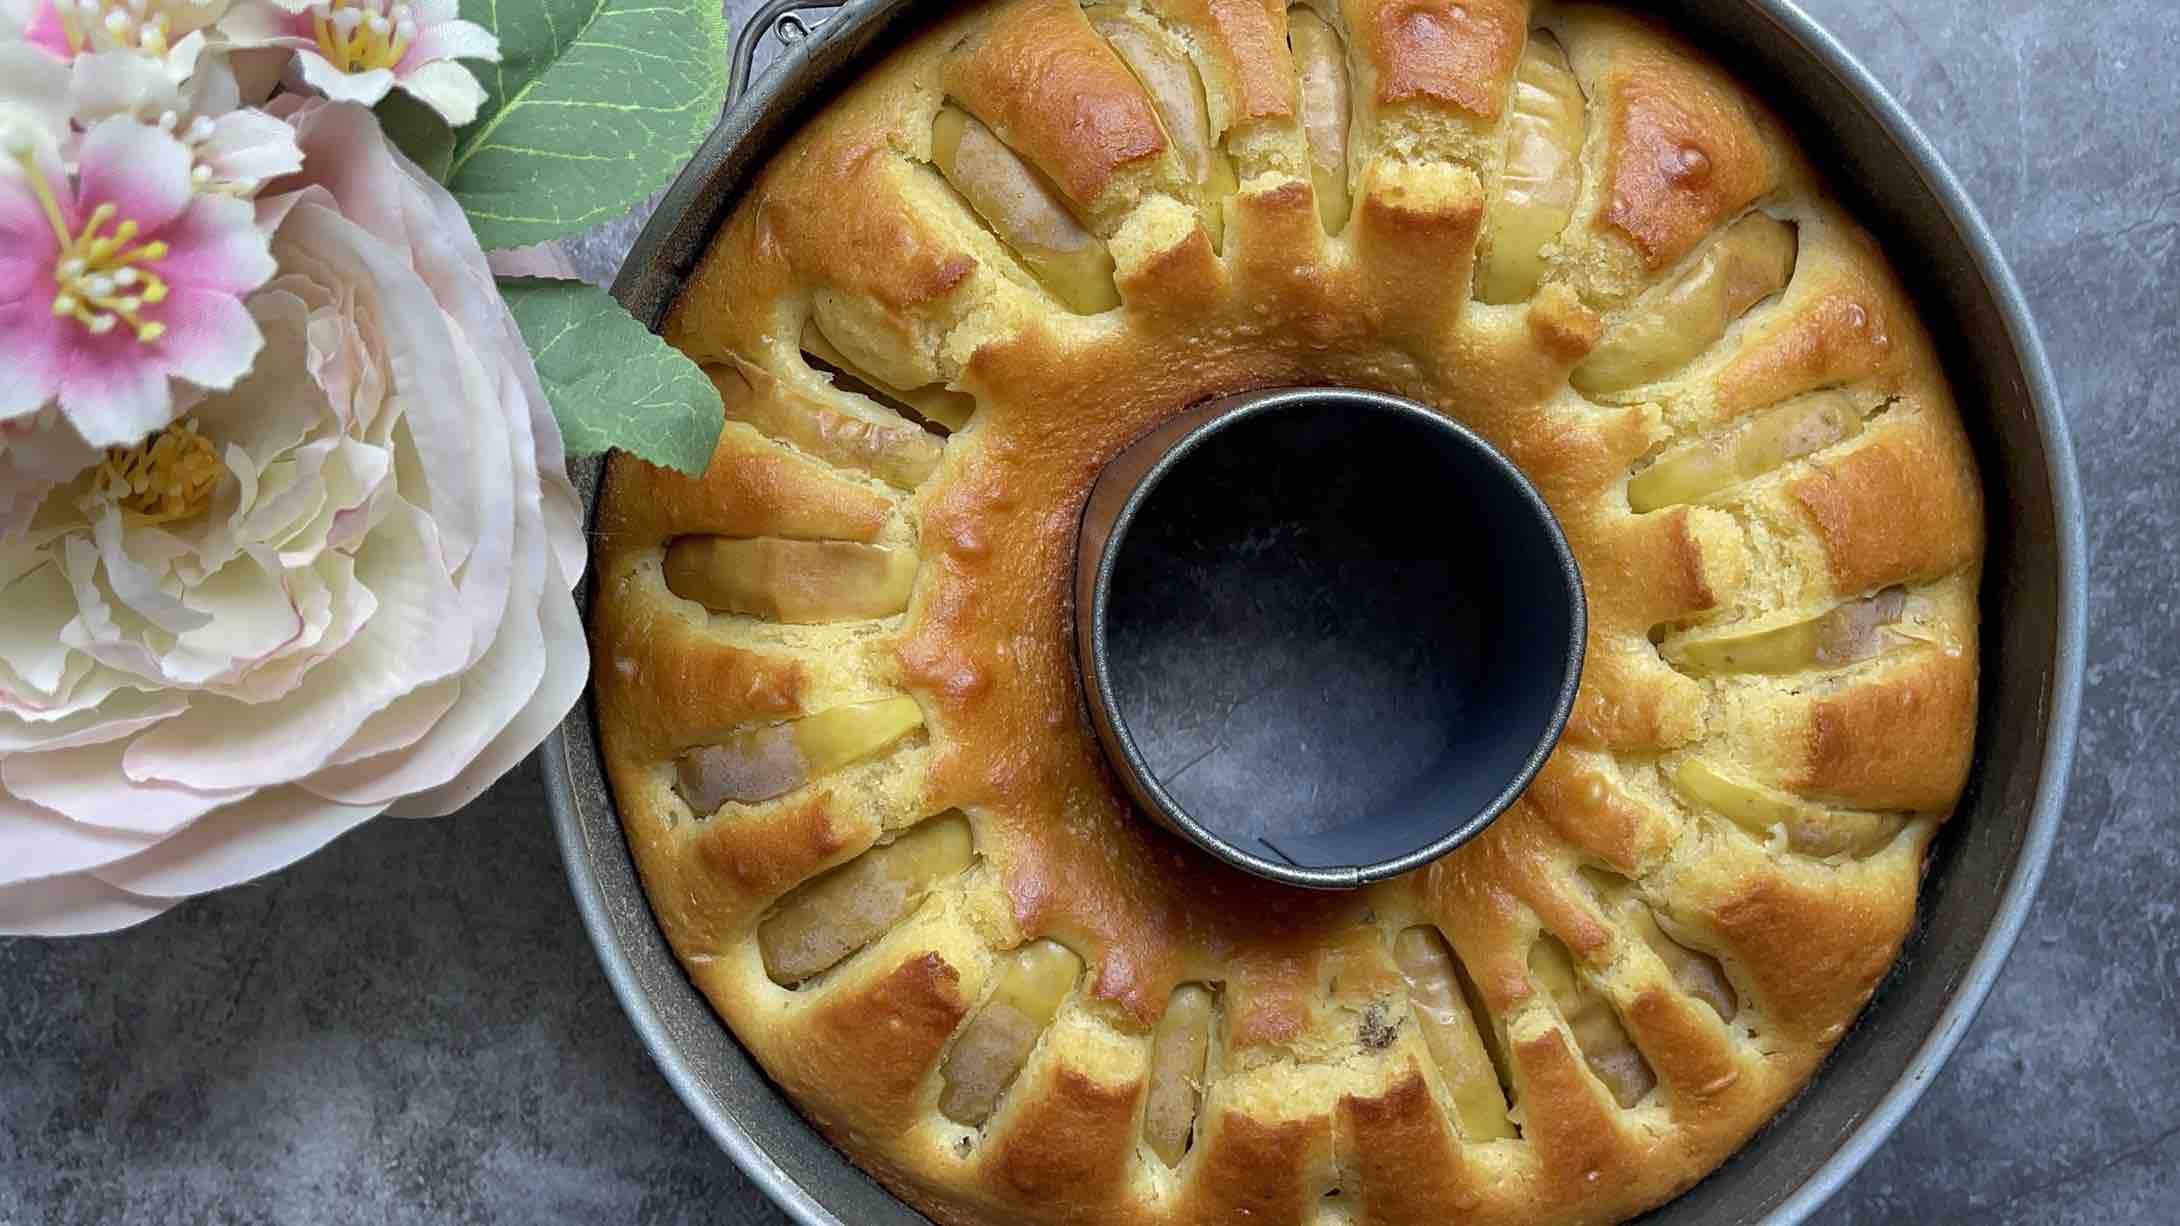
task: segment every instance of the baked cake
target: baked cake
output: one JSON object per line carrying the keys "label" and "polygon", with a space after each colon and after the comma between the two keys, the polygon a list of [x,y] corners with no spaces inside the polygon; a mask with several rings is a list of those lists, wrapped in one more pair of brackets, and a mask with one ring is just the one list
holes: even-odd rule
{"label": "baked cake", "polygon": [[[718,233],[665,329],[718,383],[729,419],[701,479],[616,458],[599,503],[594,623],[598,728],[622,818],[658,920],[695,984],[826,1137],[941,1224],[1613,1222],[1668,1200],[1721,1162],[1805,1083],[1888,969],[1911,922],[1924,849],[1961,792],[1974,740],[1982,505],[1970,450],[1930,340],[1875,241],[1843,212],[1781,123],[1717,65],[1655,24],[1614,10],[1495,0],[1006,0],[944,8],[827,105],[774,157]],[[1580,562],[1591,610],[1587,665],[1566,736],[1527,794],[1478,840],[1420,872],[1356,892],[1310,893],[1238,874],[1131,812],[1087,722],[1071,644],[1073,533],[1099,465],[1172,412],[1225,392],[1295,383],[1379,388],[1447,411],[1512,456],[1549,499]]]}

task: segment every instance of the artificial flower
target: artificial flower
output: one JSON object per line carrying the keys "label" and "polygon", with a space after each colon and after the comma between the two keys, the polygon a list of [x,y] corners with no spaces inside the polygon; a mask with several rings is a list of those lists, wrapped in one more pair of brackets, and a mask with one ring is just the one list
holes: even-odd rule
{"label": "artificial flower", "polygon": [[204,389],[226,389],[248,370],[262,338],[240,300],[270,277],[274,266],[250,205],[226,195],[195,191],[192,151],[173,135],[124,116],[101,120],[80,138],[73,171],[64,165],[52,131],[0,115],[8,163],[0,166],[0,349],[13,367],[0,388],[0,421],[20,418],[57,401],[60,413],[87,443],[99,447],[130,444],[169,423],[177,410],[171,379]]}
{"label": "artificial flower", "polygon": [[464,805],[536,746],[579,696],[588,664],[570,590],[585,560],[576,500],[563,470],[561,441],[525,347],[453,198],[387,144],[368,110],[349,104],[281,99],[273,109],[295,128],[306,163],[258,202],[281,270],[248,303],[267,344],[248,376],[48,495],[27,530],[0,552],[0,764],[0,931],[67,933],[122,927],[186,897],[280,868],[377,813],[440,814]]}
{"label": "artificial flower", "polygon": [[17,0],[9,2],[20,10],[6,18],[0,36],[21,38],[64,61],[85,53],[120,51],[174,65],[178,75],[187,75],[186,63],[195,58],[204,41],[201,33],[225,15],[229,0],[30,0],[26,7]]}
{"label": "artificial flower", "polygon": [[140,57],[104,53],[77,58],[73,66],[71,97],[77,122],[86,126],[109,115],[128,115],[172,133],[191,150],[193,182],[199,189],[249,195],[267,180],[296,171],[302,163],[291,128],[261,110],[241,108],[238,83],[224,56],[207,56],[183,82]]}
{"label": "artificial flower", "polygon": [[0,40],[0,136],[26,129],[45,133],[57,143],[67,144],[73,141],[71,90],[72,73],[69,63],[50,57],[28,43],[17,40]]}
{"label": "artificial flower", "polygon": [[50,409],[10,421],[0,421],[0,546],[23,533],[28,527],[32,516],[51,490],[96,462],[100,453],[86,444],[60,417],[56,409]]}
{"label": "artificial flower", "polygon": [[244,0],[226,18],[219,28],[238,47],[275,46],[295,49],[303,81],[330,99],[374,105],[396,86],[427,104],[455,128],[471,122],[485,97],[483,87],[457,59],[499,60],[497,36],[482,26],[459,19],[457,0]]}
{"label": "artificial flower", "polygon": [[182,142],[192,155],[191,182],[196,189],[248,196],[266,180],[297,170],[302,162],[290,127],[262,111],[241,108],[237,80],[224,55],[190,56],[173,66],[124,52],[100,52],[78,56],[68,64],[50,59],[24,43],[0,43],[0,113],[13,113],[61,133],[60,150],[64,164],[73,160],[83,133],[107,117],[126,116],[161,129]]}

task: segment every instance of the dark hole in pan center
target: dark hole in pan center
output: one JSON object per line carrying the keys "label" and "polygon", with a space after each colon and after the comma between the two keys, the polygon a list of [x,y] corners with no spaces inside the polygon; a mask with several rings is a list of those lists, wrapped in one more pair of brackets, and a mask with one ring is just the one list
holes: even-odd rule
{"label": "dark hole in pan center", "polygon": [[1570,615],[1549,533],[1519,490],[1486,454],[1420,414],[1347,403],[1300,402],[1237,418],[1181,456],[1145,496],[1122,541],[1106,606],[1106,649],[1115,704],[1147,768],[1173,801],[1222,840],[1305,867],[1342,867],[1392,859],[1428,844],[1482,811],[1521,769],[1550,717],[1562,676]]}

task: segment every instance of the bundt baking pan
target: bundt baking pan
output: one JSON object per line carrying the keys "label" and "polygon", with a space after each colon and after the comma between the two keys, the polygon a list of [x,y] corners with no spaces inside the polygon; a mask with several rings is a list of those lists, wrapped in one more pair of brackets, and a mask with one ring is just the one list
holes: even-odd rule
{"label": "bundt baking pan", "polygon": [[[1279,5],[991,5],[773,0],[741,31],[729,113],[652,217],[614,288],[628,309],[715,369],[734,419],[701,483],[622,460],[576,473],[594,519],[598,687],[541,752],[570,881],[610,982],[677,1092],[749,1177],[802,1223],[923,1222],[825,1138],[829,1135],[940,1220],[1607,1220],[1797,1223],[1813,1214],[1899,1122],[1962,1036],[2021,929],[2062,813],[2082,676],[2084,546],[2075,472],[2051,377],[2016,285],[1954,178],[1878,85],[1788,0],[1654,0],[1639,7],[1673,30],[1557,7],[1532,35],[1519,2],[1308,5],[1279,47]],[[1202,666],[1252,680],[1267,656],[1284,670],[1271,740],[1177,755]],[[944,372],[891,338],[927,336],[896,304],[959,300]],[[1388,610],[1352,652],[1324,637],[1373,602]],[[1495,604],[1460,592],[1478,566],[1503,579]],[[1165,184],[1124,212],[1101,184]],[[1283,601],[1303,618],[1289,631],[1247,621]],[[1262,827],[1282,805],[1313,827]],[[753,74],[762,39],[787,50]]]}

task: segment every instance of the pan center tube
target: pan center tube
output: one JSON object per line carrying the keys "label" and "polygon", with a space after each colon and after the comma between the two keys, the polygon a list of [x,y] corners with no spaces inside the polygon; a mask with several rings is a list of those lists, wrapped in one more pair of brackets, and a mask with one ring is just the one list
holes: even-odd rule
{"label": "pan center tube", "polygon": [[1507,458],[1445,415],[1398,397],[1349,388],[1284,388],[1227,397],[1188,409],[1111,461],[1087,501],[1077,554],[1077,650],[1093,720],[1115,773],[1145,814],[1228,864],[1290,885],[1352,887],[1419,867],[1477,834],[1527,785],[1562,731],[1579,677],[1586,626],[1581,577],[1544,500]]}

